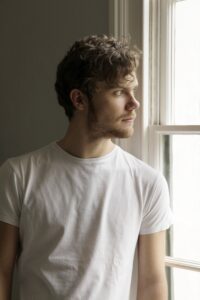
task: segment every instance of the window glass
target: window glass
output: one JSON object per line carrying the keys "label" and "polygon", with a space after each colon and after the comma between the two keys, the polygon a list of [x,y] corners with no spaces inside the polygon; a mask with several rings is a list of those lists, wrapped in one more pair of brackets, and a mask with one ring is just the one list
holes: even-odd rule
{"label": "window glass", "polygon": [[192,124],[190,125],[200,124],[200,0],[185,0],[176,2],[175,25],[175,91],[173,115],[174,117],[174,124],[180,125],[185,124]]}
{"label": "window glass", "polygon": [[199,300],[200,298],[200,273],[198,272],[191,271],[182,269],[177,269],[175,268],[171,271],[173,272],[174,284],[173,283],[174,289],[174,295],[173,300]]}
{"label": "window glass", "polygon": [[188,135],[174,134],[172,135],[164,135],[162,140],[163,150],[162,160],[163,162],[162,166],[163,172],[168,181],[170,189],[173,212],[174,216],[173,233],[173,239],[171,242],[171,247],[172,251],[171,255],[178,258],[200,261],[200,203],[200,135]]}
{"label": "window glass", "polygon": [[174,239],[173,242],[173,256],[194,260],[200,260],[200,193],[200,135],[173,135],[172,138],[172,188],[173,208],[175,219],[173,230]]}

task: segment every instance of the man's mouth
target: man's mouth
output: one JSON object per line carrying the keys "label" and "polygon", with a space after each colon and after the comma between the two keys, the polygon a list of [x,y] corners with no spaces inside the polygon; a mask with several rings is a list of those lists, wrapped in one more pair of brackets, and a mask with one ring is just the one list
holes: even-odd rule
{"label": "man's mouth", "polygon": [[136,116],[137,115],[133,116],[125,117],[121,120],[124,121],[129,122],[133,122],[135,120]]}
{"label": "man's mouth", "polygon": [[135,119],[133,118],[128,118],[126,119],[121,120],[123,121],[133,121]]}

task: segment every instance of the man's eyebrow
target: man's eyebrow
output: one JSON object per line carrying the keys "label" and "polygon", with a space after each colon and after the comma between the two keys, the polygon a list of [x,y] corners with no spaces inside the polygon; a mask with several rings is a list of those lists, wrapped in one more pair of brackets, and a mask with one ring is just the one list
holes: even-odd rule
{"label": "man's eyebrow", "polygon": [[[122,89],[133,88],[137,88],[139,84],[138,85],[138,80],[136,79],[132,80],[129,80],[121,82],[116,82],[111,84],[111,83],[106,85],[106,89]],[[127,83],[131,85],[127,86]]]}
{"label": "man's eyebrow", "polygon": [[135,82],[133,83],[128,86],[125,84],[118,84],[110,88],[113,88],[111,89],[118,88],[126,89],[129,88],[137,88],[138,86],[138,82]]}

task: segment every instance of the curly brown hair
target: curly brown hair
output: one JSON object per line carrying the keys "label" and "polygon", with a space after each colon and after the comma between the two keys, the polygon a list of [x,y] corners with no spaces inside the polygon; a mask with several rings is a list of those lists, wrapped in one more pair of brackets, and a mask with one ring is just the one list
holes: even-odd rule
{"label": "curly brown hair", "polygon": [[136,47],[130,48],[127,39],[120,40],[113,37],[109,37],[105,35],[98,36],[96,35],[91,35],[75,42],[69,50],[63,60],[59,64],[57,68],[57,74],[55,88],[59,104],[64,107],[66,114],[70,121],[73,116],[75,109],[70,98],[70,91],[75,88],[80,90],[87,95],[90,100],[94,93],[97,82],[105,82],[108,86],[112,86],[127,75],[136,72],[139,62],[140,51]]}

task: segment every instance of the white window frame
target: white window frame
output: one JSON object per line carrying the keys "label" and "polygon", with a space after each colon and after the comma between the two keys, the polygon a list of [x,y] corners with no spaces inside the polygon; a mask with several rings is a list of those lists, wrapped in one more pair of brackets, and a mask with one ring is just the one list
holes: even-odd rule
{"label": "white window frame", "polygon": [[[141,68],[141,73],[139,94],[141,101],[141,106],[134,136],[127,140],[121,140],[117,139],[116,142],[126,150],[150,164],[154,168],[159,169],[161,161],[160,139],[162,135],[167,134],[200,134],[200,125],[171,125],[173,120],[172,111],[172,102],[174,98],[173,78],[174,74],[173,68],[174,64],[173,59],[174,43],[173,28],[175,15],[174,10],[176,1],[185,1],[183,0],[109,0],[110,20],[110,34],[118,37],[132,35],[135,43],[143,46],[139,48],[143,51],[143,60]],[[195,261],[190,261],[172,257],[165,257],[166,266],[186,269],[200,272],[200,263]],[[130,17],[135,19],[135,27],[130,28]],[[142,15],[142,21],[137,18],[138,13]],[[129,10],[131,6],[136,8],[134,11]],[[166,99],[171,99],[170,103]]]}
{"label": "white window frame", "polygon": [[[174,30],[173,30],[175,14],[175,3],[177,0],[154,0],[155,1],[149,1],[150,21],[150,34],[151,38],[150,51],[150,56],[153,61],[151,71],[149,74],[150,82],[149,97],[152,104],[152,118],[149,127],[149,139],[152,143],[149,143],[149,163],[155,168],[159,169],[162,161],[161,154],[162,153],[160,139],[162,135],[166,135],[183,134],[187,135],[194,134],[200,134],[200,125],[170,125],[173,123],[172,104],[174,100],[173,88],[174,76],[174,72],[173,68],[174,64]],[[194,271],[200,272],[200,263],[196,261],[185,260],[172,257],[166,257],[166,265],[170,267],[182,268]],[[169,98],[171,101],[167,101]],[[185,1],[183,0],[178,0],[179,1]]]}

